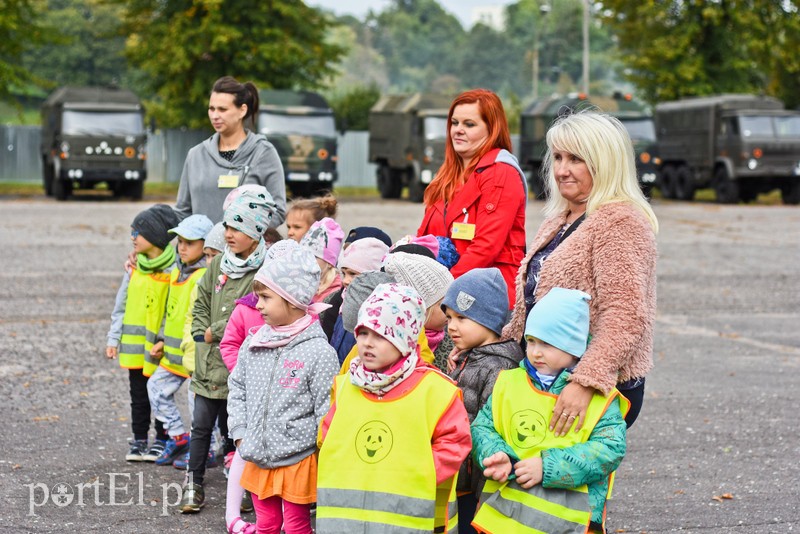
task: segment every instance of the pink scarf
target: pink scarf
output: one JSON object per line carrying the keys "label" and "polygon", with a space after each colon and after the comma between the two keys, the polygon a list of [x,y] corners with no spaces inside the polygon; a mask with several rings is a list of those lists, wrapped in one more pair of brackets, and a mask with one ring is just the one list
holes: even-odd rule
{"label": "pink scarf", "polygon": [[288,344],[296,337],[310,326],[315,319],[311,314],[305,314],[304,316],[289,325],[273,326],[267,324],[251,328],[250,332],[253,336],[250,342],[250,347],[275,348],[284,346]]}

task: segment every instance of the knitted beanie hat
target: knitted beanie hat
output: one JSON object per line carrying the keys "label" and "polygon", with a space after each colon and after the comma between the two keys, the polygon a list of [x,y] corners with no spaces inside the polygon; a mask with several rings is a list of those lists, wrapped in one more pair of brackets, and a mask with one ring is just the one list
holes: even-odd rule
{"label": "knitted beanie hat", "polygon": [[[227,210],[230,205],[240,196],[245,192],[248,191],[257,195],[265,190],[265,187],[259,184],[251,184],[242,185],[230,191],[223,202],[223,211]],[[276,206],[271,194],[267,193],[268,195],[267,199],[271,203],[270,210],[274,213]]]}
{"label": "knitted beanie hat", "polygon": [[384,270],[395,277],[398,282],[415,288],[422,298],[427,309],[443,298],[454,280],[448,269],[435,260],[424,256],[402,252],[397,252],[388,256],[385,263]]}
{"label": "knitted beanie hat", "polygon": [[401,252],[416,255],[424,256],[434,260],[437,258],[432,251],[428,248],[422,245],[417,244],[413,243],[407,243],[409,244],[398,245],[391,249],[390,247],[389,254],[393,254]]}
{"label": "knitted beanie hat", "polygon": [[204,248],[210,248],[222,252],[224,251],[226,243],[225,236],[225,228],[223,223],[221,222],[215,224],[206,237],[204,244]]}
{"label": "knitted beanie hat", "polygon": [[343,294],[343,301],[340,310],[342,316],[343,326],[346,331],[353,333],[358,321],[358,312],[362,304],[379,284],[395,283],[396,281],[393,276],[381,271],[370,271],[359,275],[354,278]]}
{"label": "knitted beanie hat", "polygon": [[331,265],[336,266],[344,237],[344,233],[339,224],[331,218],[326,217],[312,224],[308,231],[300,241],[300,244],[311,250],[314,256],[325,261]]}
{"label": "knitted beanie hat", "polygon": [[398,349],[403,357],[407,356],[416,349],[420,332],[423,327],[425,311],[423,301],[419,294],[411,287],[396,283],[379,284],[372,293],[360,307],[358,315],[358,323],[355,330],[356,335],[361,327],[367,327],[383,337]]}
{"label": "knitted beanie hat", "polygon": [[342,251],[338,265],[339,269],[347,268],[359,273],[370,271],[374,271],[380,269],[382,262],[388,251],[389,247],[378,239],[369,237],[356,240],[346,249]]}
{"label": "knitted beanie hat", "polygon": [[439,252],[436,259],[446,267],[450,269],[460,260],[460,255],[451,239],[443,236],[435,236],[439,244]]}
{"label": "knitted beanie hat", "polygon": [[137,232],[149,242],[156,247],[163,250],[167,247],[174,236],[168,231],[178,225],[179,221],[177,216],[171,207],[165,204],[156,204],[138,214],[134,219],[131,225],[132,229]]}
{"label": "knitted beanie hat", "polygon": [[591,296],[584,292],[577,290],[554,287],[547,294],[536,302],[527,319],[525,329],[525,336],[536,338],[576,357],[581,358],[587,347],[589,336],[589,302]]}
{"label": "knitted beanie hat", "polygon": [[259,241],[270,224],[275,208],[275,204],[269,192],[262,185],[257,188],[250,186],[246,189],[239,191],[238,194],[225,210],[223,218],[225,225],[240,231],[254,240]]}
{"label": "knitted beanie hat", "polygon": [[275,244],[267,252],[268,258],[259,269],[253,278],[269,288],[296,307],[306,311],[315,295],[319,285],[321,271],[312,253],[307,249],[290,240],[286,240]]}
{"label": "knitted beanie hat", "polygon": [[363,226],[351,229],[344,242],[346,244],[352,243],[358,240],[370,237],[378,239],[389,247],[393,244],[388,234],[376,227]]}
{"label": "knitted beanie hat", "polygon": [[391,249],[406,245],[413,244],[422,246],[430,250],[434,258],[438,257],[439,249],[439,243],[435,236],[430,234],[422,236],[416,236],[406,235],[391,246]]}
{"label": "knitted beanie hat", "polygon": [[442,308],[448,307],[458,314],[468,318],[480,324],[499,335],[506,322],[509,306],[507,286],[499,269],[491,268],[473,269],[461,276],[449,287],[442,303]]}
{"label": "knitted beanie hat", "polygon": [[214,226],[212,222],[207,216],[200,214],[193,214],[182,220],[176,227],[169,230],[169,232],[177,235],[187,240],[192,241],[201,240],[205,239],[208,234]]}

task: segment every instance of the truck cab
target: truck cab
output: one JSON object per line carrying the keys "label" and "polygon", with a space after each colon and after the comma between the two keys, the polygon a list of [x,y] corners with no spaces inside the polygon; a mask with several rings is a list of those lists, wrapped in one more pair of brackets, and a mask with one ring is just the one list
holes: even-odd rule
{"label": "truck cab", "polygon": [[310,196],[331,190],[338,177],[336,166],[337,158],[337,134],[333,112],[325,99],[319,94],[307,91],[262,90],[259,95],[261,102],[257,120],[258,133],[264,134],[275,147],[283,165],[287,188],[296,196]]}
{"label": "truck cab", "polygon": [[630,135],[635,150],[637,173],[641,189],[648,197],[656,182],[659,160],[657,152],[656,135],[653,117],[649,107],[633,98],[632,95],[615,92],[611,97],[591,96],[581,93],[574,93],[564,96],[555,96],[537,100],[524,111],[521,117],[520,151],[519,159],[528,178],[530,189],[539,199],[544,197],[544,184],[540,174],[544,157],[546,153],[546,133],[553,121],[560,115],[584,109],[597,109],[619,119]]}
{"label": "truck cab", "polygon": [[67,199],[75,188],[92,188],[103,181],[116,196],[129,196],[137,200],[142,198],[144,182],[146,178],[146,132],[144,124],[144,111],[138,97],[128,90],[99,87],[64,87],[51,94],[42,106],[42,143],[40,148],[45,192],[61,200]]}

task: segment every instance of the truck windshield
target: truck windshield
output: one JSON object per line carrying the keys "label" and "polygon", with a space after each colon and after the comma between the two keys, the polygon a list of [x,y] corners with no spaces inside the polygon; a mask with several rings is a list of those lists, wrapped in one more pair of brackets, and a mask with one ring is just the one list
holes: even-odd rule
{"label": "truck windshield", "polygon": [[743,116],[739,117],[740,126],[744,137],[773,138],[800,138],[800,115],[795,116]]}
{"label": "truck windshield", "polygon": [[653,119],[621,119],[622,123],[628,132],[633,141],[649,141],[656,142],[656,137]]}
{"label": "truck windshield", "polygon": [[315,115],[287,115],[262,112],[259,116],[259,132],[266,135],[275,134],[293,134],[332,137],[336,136],[335,122],[333,116],[327,115],[323,116]]}
{"label": "truck windshield", "polygon": [[780,117],[775,117],[775,126],[778,138],[789,138],[800,139],[800,115],[796,116]]}
{"label": "truck windshield", "polygon": [[448,134],[447,119],[446,117],[425,117],[424,122],[425,140],[446,139]]}
{"label": "truck windshield", "polygon": [[63,113],[62,125],[64,134],[73,135],[144,135],[144,126],[142,114],[135,112],[127,112],[107,111],[101,112],[68,110]]}

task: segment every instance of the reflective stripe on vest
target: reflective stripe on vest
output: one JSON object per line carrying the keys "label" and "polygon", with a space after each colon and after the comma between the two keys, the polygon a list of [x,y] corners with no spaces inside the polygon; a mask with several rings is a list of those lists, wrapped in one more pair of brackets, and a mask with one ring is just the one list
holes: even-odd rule
{"label": "reflective stripe on vest", "polygon": [[131,274],[127,290],[122,332],[120,343],[119,362],[121,367],[131,369],[143,369],[145,353],[149,354],[152,343],[148,343],[148,334],[158,331],[163,315],[167,292],[169,285],[169,274],[161,273],[141,274],[138,269],[133,268]]}
{"label": "reflective stripe on vest", "polygon": [[426,370],[425,375],[413,389],[401,397],[390,401],[370,399],[358,388],[350,383],[350,374],[338,376],[335,381],[336,410],[319,454],[317,502],[317,533],[362,533],[456,532],[455,477],[438,486],[431,448],[431,438],[439,420],[460,392],[454,384],[437,371]]}
{"label": "reflective stripe on vest", "polygon": [[202,268],[195,271],[184,281],[178,283],[179,269],[174,269],[171,273],[169,294],[166,307],[166,318],[164,328],[164,356],[160,361],[160,365],[172,373],[184,377],[189,377],[189,372],[183,365],[183,353],[181,347],[184,328],[191,301],[192,290],[205,272],[207,268]]}
{"label": "reflective stripe on vest", "polygon": [[[615,388],[606,398],[599,394],[594,395],[587,409],[584,425],[578,433],[570,431],[564,436],[556,437],[548,427],[558,395],[538,390],[533,384],[523,368],[500,372],[492,394],[492,412],[495,429],[521,460],[539,455],[541,451],[553,448],[564,448],[587,441],[598,421],[614,398],[623,399]],[[591,512],[586,485],[570,490],[543,488],[540,483],[527,491],[513,481],[502,483],[489,479],[484,487],[480,506],[473,523],[488,533],[515,532],[527,533],[550,532],[585,532],[591,519]]]}

